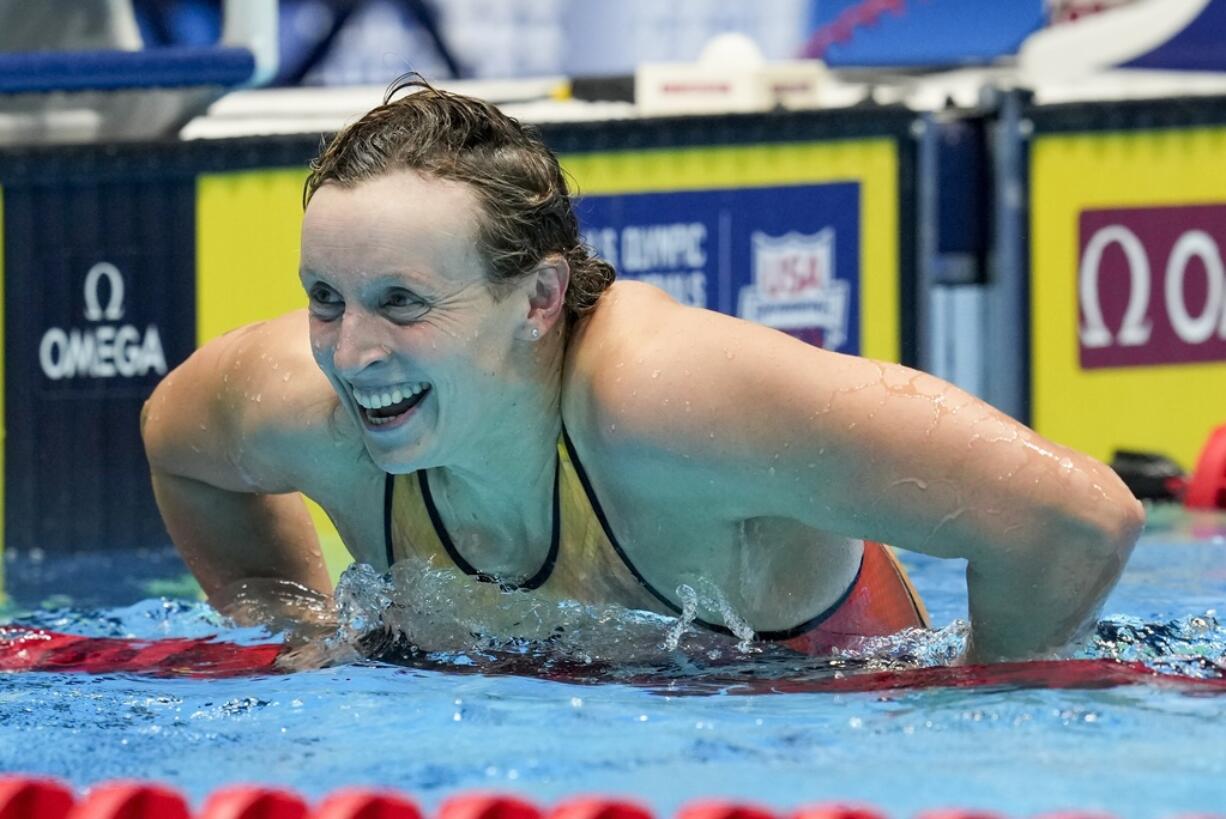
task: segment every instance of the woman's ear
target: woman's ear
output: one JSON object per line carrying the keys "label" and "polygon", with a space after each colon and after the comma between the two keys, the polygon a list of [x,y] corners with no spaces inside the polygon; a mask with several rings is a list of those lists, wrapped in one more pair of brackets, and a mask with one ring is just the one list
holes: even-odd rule
{"label": "woman's ear", "polygon": [[535,340],[546,336],[564,316],[567,291],[570,277],[570,266],[562,254],[552,254],[544,259],[535,267],[525,283],[528,300],[528,308],[521,334],[524,339]]}

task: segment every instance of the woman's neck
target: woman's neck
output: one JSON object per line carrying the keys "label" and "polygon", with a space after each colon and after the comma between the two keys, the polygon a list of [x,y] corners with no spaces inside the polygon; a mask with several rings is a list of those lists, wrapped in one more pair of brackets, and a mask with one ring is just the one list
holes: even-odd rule
{"label": "woman's neck", "polygon": [[544,560],[550,544],[557,459],[557,445],[561,432],[561,381],[564,347],[560,334],[535,344],[518,370],[522,375],[503,391],[500,410],[488,420],[479,439],[472,441],[451,463],[430,471],[432,495],[458,551],[478,570],[509,577],[534,572]]}

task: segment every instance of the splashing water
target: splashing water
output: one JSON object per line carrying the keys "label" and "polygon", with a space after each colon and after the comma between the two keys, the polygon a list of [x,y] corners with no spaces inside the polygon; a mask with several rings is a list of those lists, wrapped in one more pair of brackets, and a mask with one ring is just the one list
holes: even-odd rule
{"label": "splashing water", "polygon": [[[640,682],[646,679],[680,693],[716,690],[742,682],[823,680],[860,672],[891,671],[956,665],[966,648],[969,624],[960,618],[937,630],[910,629],[885,637],[867,638],[826,658],[804,657],[777,645],[760,641],[721,591],[708,583],[683,584],[675,591],[683,611],[675,617],[611,606],[552,601],[521,592],[505,592],[490,584],[477,584],[453,570],[401,562],[387,575],[365,565],[353,565],[342,577],[335,594],[337,623],[335,633],[294,654],[295,667],[333,665],[366,659],[437,670],[542,676],[578,682]],[[1136,617],[1119,615],[1102,619],[1074,657],[1141,662],[1157,672],[1203,678],[1226,678],[1226,630],[1210,612],[1161,623],[1148,623]],[[732,637],[693,626],[702,609],[718,612],[733,633]]]}

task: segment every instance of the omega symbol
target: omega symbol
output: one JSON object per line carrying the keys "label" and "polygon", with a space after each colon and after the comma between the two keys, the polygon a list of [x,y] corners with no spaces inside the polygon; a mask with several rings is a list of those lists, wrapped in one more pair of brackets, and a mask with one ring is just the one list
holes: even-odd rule
{"label": "omega symbol", "polygon": [[[110,262],[99,262],[89,269],[84,282],[85,316],[87,320],[95,322],[103,320],[116,321],[124,316],[124,282],[121,272]],[[104,276],[109,282],[109,298],[105,310],[102,309],[99,300],[99,283]]]}

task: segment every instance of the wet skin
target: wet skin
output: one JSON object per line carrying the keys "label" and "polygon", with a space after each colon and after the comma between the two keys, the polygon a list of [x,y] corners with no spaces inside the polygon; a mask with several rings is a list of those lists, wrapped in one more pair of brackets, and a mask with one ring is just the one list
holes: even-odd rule
{"label": "wet skin", "polygon": [[[1118,577],[1143,523],[1141,508],[1109,469],[1090,457],[1054,444],[949,384],[905,367],[822,351],[768,329],[708,311],[682,307],[654,288],[633,282],[615,284],[583,319],[568,321],[562,304],[570,272],[561,257],[549,257],[509,288],[491,289],[475,245],[477,204],[462,185],[398,171],[353,187],[323,186],[305,212],[300,273],[309,308],[213,340],[162,382],[146,408],[144,428],[159,503],[172,536],[211,597],[246,577],[286,578],[326,593],[329,583],[299,491],[325,507],[356,559],[383,566],[383,477],[427,469],[444,522],[470,563],[502,578],[526,578],[540,566],[548,540],[555,447],[564,421],[623,548],[653,587],[713,584],[756,630],[787,628],[830,606],[854,577],[864,537],[932,555],[967,559],[974,660],[1024,657],[1057,649],[1092,615]],[[589,602],[619,602],[596,575],[589,583]]]}

